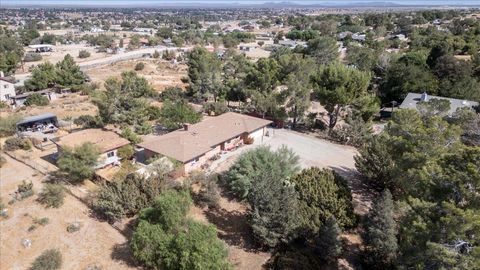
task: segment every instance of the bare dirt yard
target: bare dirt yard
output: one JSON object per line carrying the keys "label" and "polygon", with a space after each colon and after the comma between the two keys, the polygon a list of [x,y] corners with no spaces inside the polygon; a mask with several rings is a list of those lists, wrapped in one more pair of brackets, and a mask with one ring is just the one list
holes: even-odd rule
{"label": "bare dirt yard", "polygon": [[[79,200],[71,195],[67,194],[64,205],[57,209],[46,209],[36,201],[37,194],[8,206],[8,218],[0,221],[0,252],[1,256],[0,269],[28,269],[32,262],[45,250],[51,248],[58,248],[62,252],[63,260],[63,269],[85,269],[89,266],[95,265],[100,266],[104,269],[136,269],[127,263],[128,255],[124,252],[127,239],[121,233],[105,222],[101,222],[93,218],[87,206]],[[0,169],[0,194],[3,202],[6,203],[11,199],[11,195],[23,180],[32,181],[35,193],[41,192],[43,176],[24,164],[5,156],[8,162]],[[49,218],[49,223],[43,226],[39,224],[36,229],[28,231],[33,224],[34,218],[45,218]],[[79,231],[71,233],[67,232],[66,227],[73,222],[78,222],[81,226]],[[22,244],[23,239],[31,240],[31,246],[25,248]]]}
{"label": "bare dirt yard", "polygon": [[5,117],[15,112],[22,116],[29,116],[36,115],[48,112],[54,113],[60,119],[75,118],[81,115],[97,115],[97,107],[91,103],[88,96],[84,96],[77,94],[64,94],[62,95],[58,95],[58,99],[51,101],[49,105],[45,106],[37,106],[27,107],[25,106],[15,110],[5,110],[0,112],[0,117]]}
{"label": "bare dirt yard", "polygon": [[114,64],[99,67],[87,70],[86,72],[94,82],[99,82],[102,88],[105,80],[111,77],[120,78],[122,72],[134,70],[135,66],[138,62],[142,62],[146,65],[143,70],[136,72],[141,76],[145,77],[156,91],[161,91],[168,87],[178,87],[185,88],[186,85],[180,80],[187,75],[187,65],[178,63],[175,64],[171,62],[157,59],[143,59],[141,60],[134,60],[118,62]]}
{"label": "bare dirt yard", "polygon": [[[21,66],[16,73],[19,74],[29,72],[29,66],[35,66],[41,63],[49,62],[54,64],[62,60],[68,53],[74,58],[77,63],[87,62],[88,61],[110,57],[112,55],[105,53],[97,52],[94,47],[89,45],[85,42],[83,42],[78,44],[60,45],[55,46],[52,52],[41,53],[42,57],[42,60],[33,62],[25,62],[23,69]],[[86,50],[91,54],[90,57],[84,58],[78,58],[80,50]],[[25,47],[25,52],[32,52],[32,49]]]}

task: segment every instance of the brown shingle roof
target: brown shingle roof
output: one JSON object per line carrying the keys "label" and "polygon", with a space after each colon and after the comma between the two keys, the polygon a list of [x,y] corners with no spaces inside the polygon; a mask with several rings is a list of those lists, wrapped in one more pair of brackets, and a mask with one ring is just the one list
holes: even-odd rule
{"label": "brown shingle roof", "polygon": [[129,141],[121,137],[117,134],[111,131],[104,130],[100,129],[87,129],[76,132],[60,137],[56,143],[62,147],[74,148],[88,142],[93,144],[99,148],[102,153],[124,146],[129,144]]}
{"label": "brown shingle roof", "polygon": [[170,157],[182,162],[186,162],[204,154],[209,151],[214,147],[221,143],[229,140],[246,132],[251,132],[268,125],[272,121],[231,112],[228,112],[216,117],[210,118],[199,123],[190,125],[187,131],[183,129],[174,131],[170,133],[140,143],[139,146],[159,154]]}

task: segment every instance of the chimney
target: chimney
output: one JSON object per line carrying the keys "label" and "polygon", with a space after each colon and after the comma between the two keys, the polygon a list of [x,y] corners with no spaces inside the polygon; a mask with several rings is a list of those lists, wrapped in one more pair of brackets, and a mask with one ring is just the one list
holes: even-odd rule
{"label": "chimney", "polygon": [[428,98],[428,97],[426,92],[423,92],[421,96],[420,101],[425,102],[427,102]]}
{"label": "chimney", "polygon": [[188,131],[189,129],[190,124],[186,123],[184,124],[183,125],[184,131]]}

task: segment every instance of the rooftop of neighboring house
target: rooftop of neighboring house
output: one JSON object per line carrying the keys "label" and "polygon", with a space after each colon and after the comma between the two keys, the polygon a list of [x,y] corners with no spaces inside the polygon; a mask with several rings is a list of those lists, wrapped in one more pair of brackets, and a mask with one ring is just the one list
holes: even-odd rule
{"label": "rooftop of neighboring house", "polygon": [[456,99],[437,96],[432,96],[425,93],[422,94],[418,93],[408,93],[406,97],[401,104],[399,108],[406,109],[417,109],[417,103],[422,101],[427,102],[432,99],[439,99],[446,100],[450,101],[450,107],[449,114],[453,114],[458,108],[467,107],[471,107],[478,106],[480,103],[472,101]]}
{"label": "rooftop of neighboring house", "polygon": [[187,162],[206,153],[221,143],[229,140],[245,133],[249,133],[269,125],[271,121],[241,114],[228,112],[216,117],[213,117],[196,124],[190,125],[183,129],[177,130],[167,134],[148,139],[138,145],[153,152],[178,160],[182,162]]}
{"label": "rooftop of neighboring house", "polygon": [[128,140],[121,137],[115,132],[101,129],[87,129],[71,133],[67,135],[60,137],[54,142],[61,147],[74,148],[81,145],[85,143],[91,143],[99,148],[102,153],[104,153],[121,147],[129,144],[130,142]]}

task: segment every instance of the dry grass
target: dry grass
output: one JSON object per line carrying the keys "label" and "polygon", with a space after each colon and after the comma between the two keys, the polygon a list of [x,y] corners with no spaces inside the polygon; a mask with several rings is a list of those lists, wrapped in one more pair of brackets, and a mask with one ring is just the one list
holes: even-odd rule
{"label": "dry grass", "polygon": [[91,77],[92,81],[100,83],[103,88],[103,83],[110,77],[120,78],[122,72],[129,71],[133,71],[135,66],[139,62],[143,62],[145,65],[145,69],[136,72],[141,76],[145,77],[156,91],[161,91],[170,86],[177,86],[185,89],[186,85],[180,80],[187,75],[187,66],[184,64],[174,64],[168,61],[153,59],[143,59],[141,60],[122,61],[111,65],[103,66],[88,70],[86,73]]}
{"label": "dry grass", "polygon": [[[105,222],[101,222],[93,218],[87,206],[71,195],[67,195],[63,207],[56,209],[46,209],[35,201],[36,195],[9,206],[9,218],[0,223],[0,231],[2,232],[0,269],[28,269],[33,260],[45,250],[51,248],[60,248],[64,260],[63,269],[83,269],[92,264],[100,265],[105,269],[136,269],[127,263],[129,257],[125,247],[126,239],[124,235]],[[35,173],[32,169],[17,161],[7,158],[7,164],[2,168],[1,195],[5,201],[23,179],[32,180],[36,192],[40,191],[42,187],[41,176]],[[47,217],[50,221],[49,225],[39,227],[32,231],[27,232],[32,223],[32,217]],[[81,223],[80,231],[72,233],[67,232],[66,227],[73,222]],[[21,239],[30,239],[32,243],[31,247],[26,248],[21,245]]]}

